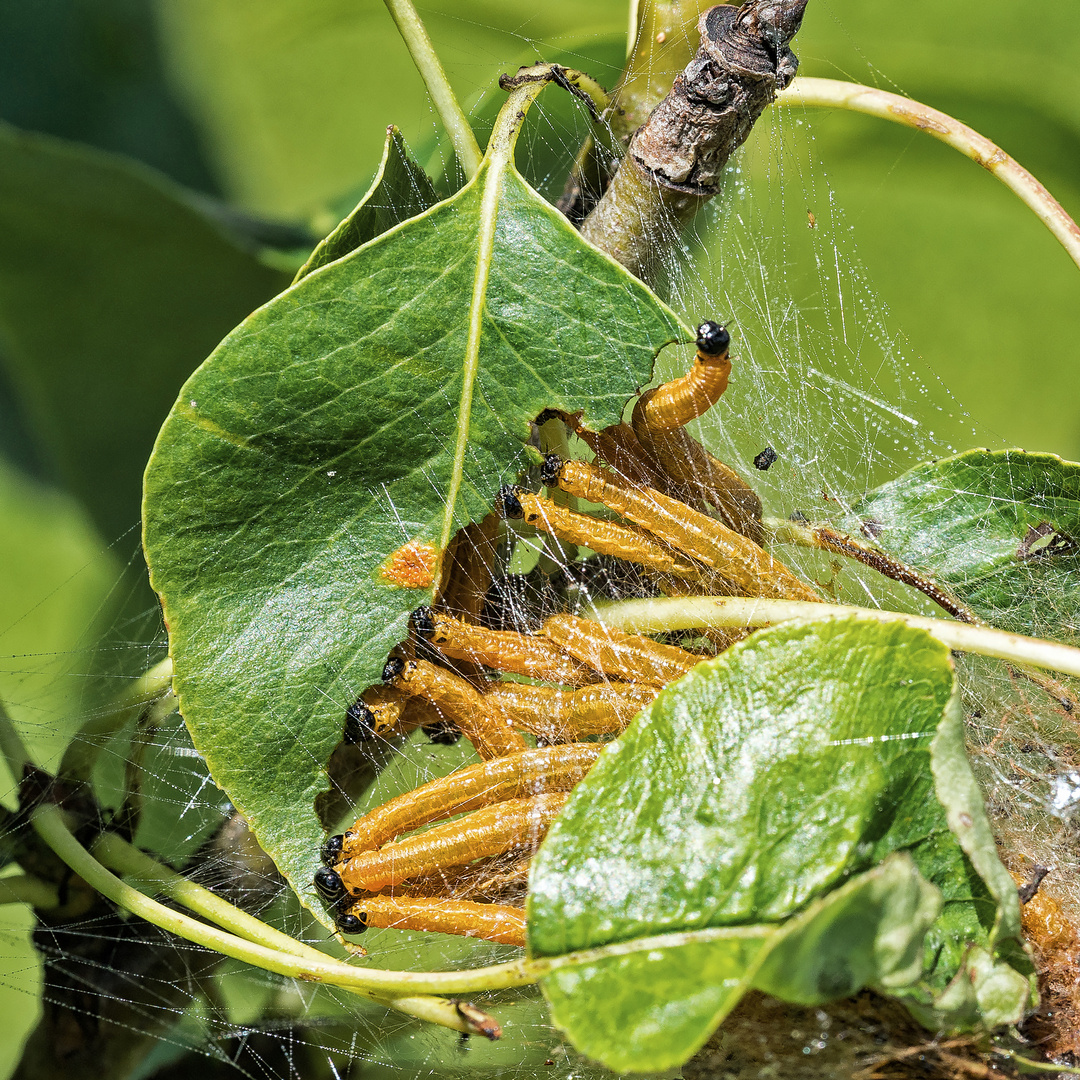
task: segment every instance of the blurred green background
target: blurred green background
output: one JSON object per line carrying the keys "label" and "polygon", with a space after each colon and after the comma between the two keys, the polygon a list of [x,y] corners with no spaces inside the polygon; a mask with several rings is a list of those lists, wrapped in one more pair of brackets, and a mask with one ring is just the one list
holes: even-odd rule
{"label": "blurred green background", "polygon": [[[433,172],[447,153],[423,88],[379,0],[0,0],[0,120],[0,220],[0,694],[42,754],[55,756],[73,724],[92,707],[101,674],[128,675],[158,630],[152,601],[138,584],[140,472],[180,384],[233,325],[288,283],[296,257],[365,187],[377,164],[386,125],[394,122]],[[930,371],[972,416],[957,428],[964,443],[1014,444],[1080,459],[1080,273],[1044,227],[997,180],[922,134],[863,117],[817,113],[811,146],[845,216],[869,281]],[[1075,217],[1080,215],[1080,3],[1062,0],[1027,6],[1001,0],[911,0],[904,4],[812,0],[796,46],[804,74],[853,79],[908,94],[974,125],[1031,169]],[[475,116],[490,116],[498,73],[537,59],[559,58],[610,82],[623,54],[626,16],[623,0],[442,0],[419,6],[456,89]],[[34,1015],[36,966],[21,931],[0,929],[0,991],[8,1035]],[[531,177],[546,191],[559,189],[572,141],[533,136]],[[0,1044],[0,1076],[19,1047],[11,1036]],[[26,926],[5,907],[6,926]]]}

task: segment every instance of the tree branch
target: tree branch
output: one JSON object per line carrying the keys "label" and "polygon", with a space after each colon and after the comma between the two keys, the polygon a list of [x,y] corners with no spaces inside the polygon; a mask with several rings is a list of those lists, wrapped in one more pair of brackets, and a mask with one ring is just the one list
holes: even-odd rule
{"label": "tree branch", "polygon": [[676,238],[680,229],[717,193],[722,172],[731,154],[743,143],[765,106],[793,79],[799,62],[788,46],[800,25],[807,0],[748,0],[739,8],[721,4],[706,11],[697,24],[703,40],[696,56],[675,80],[671,91],[633,136],[626,156],[603,197],[581,225],[582,235],[646,281],[654,276],[659,259]]}

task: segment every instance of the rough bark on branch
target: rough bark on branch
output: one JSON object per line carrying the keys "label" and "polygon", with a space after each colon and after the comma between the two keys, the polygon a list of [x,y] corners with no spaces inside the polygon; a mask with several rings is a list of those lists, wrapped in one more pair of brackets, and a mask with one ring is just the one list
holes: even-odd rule
{"label": "rough bark on branch", "polygon": [[671,91],[636,132],[625,157],[603,197],[581,225],[582,235],[617,259],[633,273],[647,281],[678,232],[718,191],[721,174],[731,154],[743,143],[764,108],[794,77],[799,62],[789,46],[801,23],[807,0],[749,0],[741,6],[719,5],[703,12],[698,24],[702,46],[674,83]]}

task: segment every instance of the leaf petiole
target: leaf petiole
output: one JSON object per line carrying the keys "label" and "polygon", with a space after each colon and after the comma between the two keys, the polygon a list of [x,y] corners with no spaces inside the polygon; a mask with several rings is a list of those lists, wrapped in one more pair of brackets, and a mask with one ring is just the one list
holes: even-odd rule
{"label": "leaf petiole", "polygon": [[[297,958],[321,961],[329,959],[324,953],[274,928],[164,865],[112,833],[103,833],[92,846],[91,853],[106,868],[151,884],[195,913],[202,915],[246,940]],[[370,997],[396,1010],[470,1034],[476,1031],[458,1012],[452,1003],[438,998],[423,996],[393,998],[367,994],[357,987],[347,987],[351,992]]]}
{"label": "leaf petiole", "polygon": [[470,125],[455,96],[421,19],[410,0],[385,0],[386,6],[397,27],[399,32],[445,126],[467,179],[471,180],[479,170],[483,156]]}

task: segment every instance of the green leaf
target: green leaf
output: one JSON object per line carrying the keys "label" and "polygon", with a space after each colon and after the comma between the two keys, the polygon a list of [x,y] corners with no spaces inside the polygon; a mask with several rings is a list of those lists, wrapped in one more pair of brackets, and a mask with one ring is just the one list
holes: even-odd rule
{"label": "green leaf", "polygon": [[146,168],[103,153],[0,127],[0,340],[3,354],[34,425],[51,447],[70,489],[83,500],[106,537],[113,538],[129,530],[138,518],[140,478],[157,429],[180,384],[235,321],[285,286],[287,278],[265,266],[205,212],[200,201]]}
{"label": "green leaf", "polygon": [[996,451],[974,450],[935,462],[925,463],[874,490],[855,506],[849,527],[861,528],[885,550],[928,574],[967,603],[977,614],[995,626],[1028,634],[1073,640],[1080,601],[1080,466],[1051,455],[1013,450]]}
{"label": "green leaf", "polygon": [[[4,585],[0,595],[0,697],[37,761],[54,769],[62,751],[80,721],[86,700],[89,658],[112,613],[111,598],[119,568],[79,504],[67,494],[25,476],[0,458],[0,564],[4,569]],[[0,791],[9,792],[6,766],[0,761]]]}
{"label": "green leaf", "polygon": [[292,884],[314,903],[310,882],[322,836],[311,806],[327,782],[324,765],[340,736],[345,709],[363,687],[378,681],[388,649],[404,636],[408,613],[431,596],[431,576],[408,583],[389,564],[404,544],[434,555],[458,528],[487,514],[498,486],[522,470],[531,420],[546,407],[580,410],[593,427],[616,421],[634,388],[648,380],[655,352],[686,332],[672,312],[614,262],[583,243],[570,224],[522,183],[510,160],[524,97],[514,96],[479,175],[458,194],[304,279],[245,321],[188,382],[164,427],[145,479],[145,541],[153,581],[164,602],[181,706],[197,748]]}
{"label": "green leaf", "polygon": [[[953,905],[940,924],[935,942],[961,961],[957,969],[943,957],[938,962],[944,972],[953,973],[951,984],[935,996],[929,1009],[922,1008],[919,993],[911,995],[913,1011],[931,1026],[958,1030],[1018,1023],[1038,999],[1034,968],[1022,945],[1019,900],[1015,883],[997,856],[996,846],[979,788],[970,767],[965,750],[962,710],[958,691],[953,695],[931,747],[931,763],[937,795],[945,810],[949,827],[979,879],[968,901]],[[995,913],[987,935],[978,932],[988,906]],[[983,897],[988,893],[993,902],[988,905]]]}
{"label": "green leaf", "polygon": [[995,900],[997,913],[990,940],[993,945],[1020,936],[1020,907],[1015,883],[996,855],[996,846],[979,787],[972,773],[965,750],[963,718],[958,689],[949,701],[944,720],[931,743],[931,764],[938,798],[945,809],[950,830]]}
{"label": "green leaf", "polygon": [[412,160],[397,128],[392,126],[387,131],[382,160],[372,186],[352,212],[315,249],[296,275],[294,284],[309,273],[342,257],[409,218],[422,213],[438,200],[429,178]]}
{"label": "green leaf", "polygon": [[672,1069],[682,1064],[700,1048],[750,987],[754,987],[792,1001],[818,1003],[872,984],[906,983],[919,975],[923,935],[940,908],[940,893],[923,879],[907,855],[893,855],[880,866],[856,876],[780,928],[762,924],[640,940],[610,949],[612,956],[556,969],[541,981],[554,1024],[568,1033],[579,1051],[620,1073]]}
{"label": "green leaf", "polygon": [[941,912],[941,892],[924,878],[906,852],[893,854],[877,867],[855,877],[810,906],[805,912],[790,920],[769,944],[768,953],[752,981],[755,988],[787,1001],[811,1005],[854,994],[867,985],[881,988],[908,987],[922,975],[924,937]]}
{"label": "green leaf", "polygon": [[[820,1002],[872,985],[908,997],[924,1016],[969,1027],[969,1010],[936,1000],[941,988],[975,978],[973,943],[986,952],[986,995],[976,1000],[975,1019],[994,1024],[1023,1010],[1031,995],[1022,955],[1017,956],[1016,889],[1000,864],[978,792],[965,757],[949,650],[923,632],[905,626],[848,619],[782,626],[759,632],[669,687],[602,756],[574,793],[533,862],[528,906],[530,950],[546,957],[709,927],[778,928],[760,951],[744,952],[745,970],[728,954],[726,982],[704,992],[709,973],[695,969],[692,949],[617,985],[609,958],[545,981],[556,1019],[579,1048],[614,1068],[653,1069],[679,1063],[698,1047],[748,984],[802,1004]],[[641,987],[655,984],[687,1001],[686,1027],[669,1022],[678,1002],[665,1001],[663,1025]],[[620,1037],[605,1039],[590,1016],[610,1011],[619,1017]],[[926,934],[937,947],[963,935],[955,950],[921,954]],[[992,935],[980,924],[988,894]]]}

